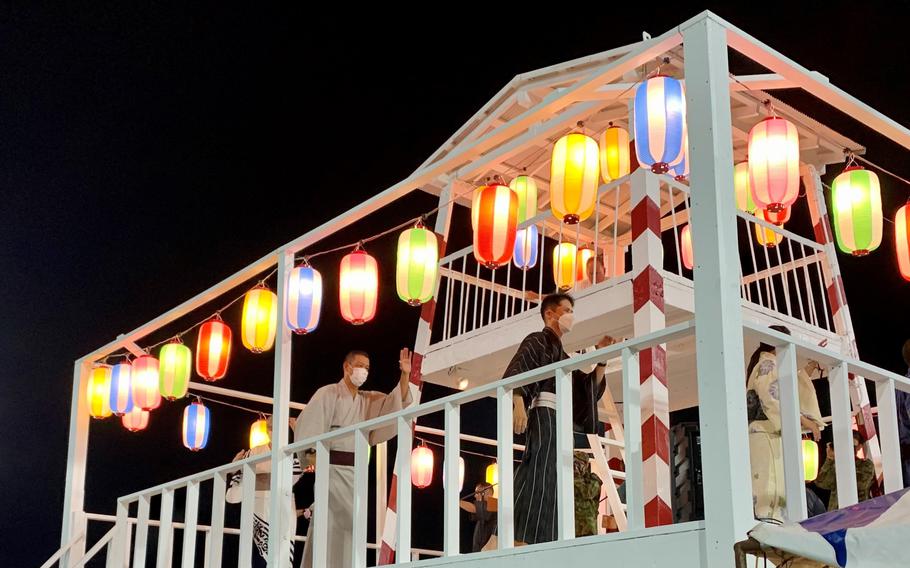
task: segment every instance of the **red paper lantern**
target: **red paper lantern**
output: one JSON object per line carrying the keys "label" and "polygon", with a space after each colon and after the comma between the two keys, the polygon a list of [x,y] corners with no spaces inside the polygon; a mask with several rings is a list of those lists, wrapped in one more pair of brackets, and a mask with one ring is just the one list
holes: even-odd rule
{"label": "red paper lantern", "polygon": [[692,270],[694,267],[694,257],[691,236],[690,224],[686,224],[682,229],[680,237],[681,242],[680,246],[681,250],[681,259],[684,266],[688,269]]}
{"label": "red paper lantern", "polygon": [[219,380],[225,376],[230,358],[232,333],[230,327],[222,321],[218,316],[202,324],[199,331],[196,354],[196,373],[208,382]]}
{"label": "red paper lantern", "polygon": [[776,117],[770,117],[755,125],[750,131],[748,146],[748,158],[751,192],[757,208],[770,210],[772,213],[791,206],[798,197],[800,184],[799,177],[799,141],[796,127],[787,120]]}
{"label": "red paper lantern", "polygon": [[895,217],[895,240],[899,271],[904,279],[910,281],[910,201],[900,208]]}
{"label": "red paper lantern", "polygon": [[159,360],[150,355],[143,355],[133,361],[131,376],[133,401],[134,405],[144,410],[151,410],[159,407],[161,403],[161,394],[159,388]]}
{"label": "red paper lantern", "polygon": [[411,470],[412,484],[421,489],[429,486],[432,480],[434,461],[433,453],[425,444],[412,449],[411,462]]}
{"label": "red paper lantern", "polygon": [[133,408],[128,412],[122,415],[122,425],[131,432],[135,432],[143,430],[148,426],[150,414],[149,410],[144,410],[134,405]]}
{"label": "red paper lantern", "polygon": [[495,183],[481,187],[475,191],[472,206],[472,222],[474,235],[473,244],[474,255],[478,262],[490,269],[494,269],[510,262],[514,251],[518,220],[518,195],[511,189],[503,184]]}
{"label": "red paper lantern", "polygon": [[791,208],[787,207],[775,212],[765,209],[761,211],[763,217],[766,221],[774,224],[780,226],[789,221],[791,216]]}
{"label": "red paper lantern", "polygon": [[373,319],[376,313],[378,292],[378,269],[376,259],[359,247],[343,258],[340,266],[339,295],[341,313],[343,318],[354,325],[360,325]]}

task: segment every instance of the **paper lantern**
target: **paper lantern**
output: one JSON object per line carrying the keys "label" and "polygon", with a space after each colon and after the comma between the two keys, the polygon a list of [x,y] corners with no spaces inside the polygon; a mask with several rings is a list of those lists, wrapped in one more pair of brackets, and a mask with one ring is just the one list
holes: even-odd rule
{"label": "paper lantern", "polygon": [[896,214],[894,223],[895,229],[895,240],[899,271],[904,279],[910,281],[910,201],[900,208]]}
{"label": "paper lantern", "polygon": [[688,179],[689,173],[688,142],[688,134],[686,133],[683,140],[683,149],[680,161],[670,167],[669,173],[673,176],[676,181],[684,181]]}
{"label": "paper lantern", "polygon": [[243,304],[241,326],[242,345],[253,353],[261,353],[272,348],[275,339],[277,324],[278,298],[276,294],[264,286],[260,285],[246,293]]}
{"label": "paper lantern", "polygon": [[553,250],[553,277],[557,287],[561,290],[566,290],[571,288],[575,285],[576,273],[577,255],[576,246],[571,243],[559,243]]}
{"label": "paper lantern", "polygon": [[510,189],[514,191],[518,198],[518,216],[517,221],[519,224],[531,219],[537,215],[538,197],[538,189],[534,179],[526,175],[521,175],[514,178],[509,184]]}
{"label": "paper lantern", "polygon": [[210,428],[210,410],[200,402],[198,401],[187,406],[184,411],[183,416],[182,441],[184,446],[192,451],[198,451],[204,448],[207,444]]}
{"label": "paper lantern", "polygon": [[101,419],[109,417],[112,413],[110,404],[111,382],[111,367],[106,365],[97,365],[92,368],[89,373],[87,383],[86,398],[88,405],[89,413],[92,418]]}
{"label": "paper lantern", "polygon": [[251,449],[262,446],[267,446],[270,442],[270,437],[267,420],[264,418],[260,418],[253,423],[250,430],[249,443],[250,443],[249,448]]}
{"label": "paper lantern", "polygon": [[420,305],[432,299],[436,284],[438,265],[438,245],[436,235],[419,222],[416,226],[401,233],[398,240],[396,272],[396,286],[399,298],[412,306]]}
{"label": "paper lantern", "polygon": [[339,297],[341,314],[344,319],[355,325],[360,325],[372,320],[376,314],[378,291],[378,269],[376,259],[359,247],[342,259],[340,267],[339,288]]}
{"label": "paper lantern", "polygon": [[853,166],[847,168],[836,177],[832,185],[833,221],[837,243],[841,251],[857,256],[863,256],[878,248],[882,239],[883,220],[880,185],[877,175],[873,172],[860,167]]}
{"label": "paper lantern", "polygon": [[143,355],[133,361],[131,375],[133,405],[145,410],[157,409],[161,402],[161,397],[159,381],[159,361],[151,355]]}
{"label": "paper lantern", "polygon": [[196,373],[206,381],[212,382],[225,377],[230,357],[232,338],[232,333],[230,327],[222,321],[220,317],[216,317],[202,324],[199,331],[196,354]]}
{"label": "paper lantern", "polygon": [[599,180],[599,151],[595,140],[583,134],[571,133],[562,137],[554,144],[551,160],[550,197],[551,209],[556,218],[568,224],[575,224],[590,217],[595,210]]}
{"label": "paper lantern", "polygon": [[163,345],[159,353],[159,389],[162,396],[168,400],[175,400],[183,397],[187,394],[189,381],[192,368],[192,354],[189,348],[181,342],[177,341]]}
{"label": "paper lantern", "polygon": [[628,175],[631,170],[629,131],[611,124],[600,137],[599,151],[600,161],[600,173],[604,183],[608,183]]}
{"label": "paper lantern", "polygon": [[783,234],[759,224],[755,223],[754,226],[754,232],[756,241],[760,246],[764,246],[768,248],[774,248],[783,240]]}
{"label": "paper lantern", "polygon": [[583,281],[588,280],[587,273],[587,266],[588,260],[592,259],[596,256],[594,250],[588,247],[582,247],[577,250],[576,269],[576,275],[575,277],[576,281]]}
{"label": "paper lantern", "polygon": [[296,334],[307,334],[315,330],[319,323],[323,290],[321,274],[305,262],[291,270],[288,279],[288,294],[286,314],[286,322],[289,328]]}
{"label": "paper lantern", "polygon": [[770,117],[755,125],[749,133],[748,150],[748,164],[752,197],[757,207],[775,212],[783,208],[792,206],[799,194],[799,172],[800,162],[798,133],[795,126],[787,120],[776,117]]}
{"label": "paper lantern", "polygon": [[686,224],[682,229],[680,237],[680,248],[682,264],[688,269],[692,270],[694,267],[694,256],[692,244],[690,225]]}
{"label": "paper lantern", "polygon": [[111,368],[111,377],[110,406],[113,413],[118,416],[125,415],[133,410],[131,374],[132,367],[129,362],[122,362],[115,365]]}
{"label": "paper lantern", "polygon": [[516,267],[523,270],[527,270],[536,266],[538,260],[539,232],[536,226],[532,225],[517,231],[514,248],[513,261]]}
{"label": "paper lantern", "polygon": [[493,269],[508,263],[512,257],[517,230],[518,206],[518,195],[507,186],[500,184],[490,184],[476,190],[472,206],[472,219],[474,224],[473,245],[474,255],[478,262],[488,268]]}
{"label": "paper lantern", "polygon": [[488,466],[485,471],[485,479],[486,483],[491,485],[493,489],[493,497],[498,499],[498,484],[499,480],[498,471],[498,464],[494,462]]}
{"label": "paper lantern", "polygon": [[122,415],[122,425],[131,432],[135,432],[143,430],[148,426],[150,416],[150,412],[134,406],[130,411]]}
{"label": "paper lantern", "polygon": [[[458,490],[459,494],[462,491],[463,487],[465,472],[465,459],[459,456],[458,483]],[[446,469],[447,468],[443,467],[442,482],[443,480],[443,488],[447,487],[446,486]]]}
{"label": "paper lantern", "polygon": [[433,452],[425,445],[421,445],[412,450],[411,461],[411,472],[412,484],[418,488],[424,488],[429,486],[432,480],[434,460]]}
{"label": "paper lantern", "polygon": [[636,91],[633,106],[633,119],[636,154],[639,163],[660,174],[668,172],[670,167],[680,162],[683,157],[686,112],[684,91],[680,82],[674,78],[663,76],[655,76],[640,84]]}
{"label": "paper lantern", "polygon": [[802,442],[802,448],[804,467],[804,480],[807,482],[814,481],[818,475],[819,463],[819,451],[817,442],[810,439],[804,439]]}
{"label": "paper lantern", "polygon": [[[765,220],[778,226],[782,226],[790,220],[792,208],[784,208],[778,211],[774,212],[765,209],[759,210],[761,217]],[[755,215],[759,215],[757,211]]]}
{"label": "paper lantern", "polygon": [[736,164],[734,168],[734,186],[736,202],[736,207],[742,211],[750,214],[754,214],[757,208],[753,199],[750,185],[749,166],[747,160]]}

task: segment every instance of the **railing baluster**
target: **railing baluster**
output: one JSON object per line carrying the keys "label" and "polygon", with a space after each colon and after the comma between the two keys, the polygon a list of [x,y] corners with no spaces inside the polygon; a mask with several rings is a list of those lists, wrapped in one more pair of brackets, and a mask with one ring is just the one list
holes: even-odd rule
{"label": "railing baluster", "polygon": [[158,538],[157,563],[157,568],[170,568],[172,563],[173,523],[173,513],[174,489],[164,489],[161,494],[160,519]]}
{"label": "railing baluster", "polygon": [[211,518],[211,528],[207,536],[207,552],[209,560],[211,566],[222,566],[222,553],[224,530],[225,499],[228,473],[217,473],[213,478]]}
{"label": "railing baluster", "polygon": [[[799,318],[803,321],[807,321],[802,295],[801,288],[799,281],[799,271],[796,265],[797,259],[796,259],[793,251],[792,240],[788,238],[787,240],[791,261],[794,265],[793,271],[797,298],[800,309],[800,314]],[[808,280],[805,285],[809,285]]]}
{"label": "railing baluster", "polygon": [[369,453],[368,433],[357,429],[354,433],[354,451],[355,457],[353,497],[352,562],[353,568],[365,568],[367,564],[367,525],[369,502]]}
{"label": "railing baluster", "polygon": [[411,555],[411,518],[412,510],[411,487],[411,475],[412,427],[411,421],[400,416],[397,420],[397,457],[396,461],[399,469],[397,476],[397,500],[396,515],[398,540],[396,552],[396,561],[400,564],[408,562]]}
{"label": "railing baluster", "polygon": [[621,185],[617,185],[614,190],[615,192],[614,217],[613,226],[613,241],[612,245],[613,251],[613,255],[611,259],[612,266],[606,277],[609,278],[618,276],[619,249],[618,244],[618,229],[619,217],[620,189]]}
{"label": "railing baluster", "polygon": [[827,329],[834,330],[831,321],[831,315],[829,311],[827,296],[825,288],[825,282],[822,271],[820,261],[813,262],[816,267],[822,293],[823,312],[828,325]]}
{"label": "railing baluster", "polygon": [[[751,257],[753,269],[753,274],[758,274],[759,270],[758,269],[752,237],[752,231],[757,225],[746,219],[741,218],[745,224],[747,241],[749,243],[748,247]],[[758,304],[766,308],[761,289],[761,280],[755,280],[757,295],[759,300]]]}
{"label": "railing baluster", "polygon": [[[806,289],[809,302],[809,317],[811,325],[819,326],[819,320],[818,320],[812,283],[808,266],[804,263],[803,270],[807,285]],[[806,258],[805,245],[800,243],[801,258]],[[820,280],[820,285],[822,289],[822,295],[824,298],[824,281]]]}
{"label": "railing baluster", "polygon": [[146,495],[141,495],[138,500],[137,522],[135,544],[133,552],[133,568],[144,568],[146,564],[148,533],[150,510],[150,497]]}
{"label": "railing baluster", "polygon": [[116,511],[116,518],[113,535],[111,542],[108,546],[108,554],[106,560],[106,564],[107,568],[122,568],[128,565],[127,543],[129,538],[129,525],[128,521],[129,513],[129,504],[122,500],[118,500]]}
{"label": "railing baluster", "polygon": [[852,418],[850,403],[848,370],[846,363],[841,363],[830,369],[829,378],[834,446],[835,454],[841,457],[835,461],[836,477],[839,507],[843,508],[858,503],[855,464],[853,457]]}
{"label": "railing baluster", "polygon": [[[780,250],[781,248],[778,244],[775,248],[783,287],[786,312],[788,316],[793,316],[791,309],[791,305],[789,291],[789,281],[787,276],[787,272],[784,268]],[[790,241],[789,237],[784,236],[784,240]]]}
{"label": "railing baluster", "polygon": [[642,481],[643,477],[640,390],[640,378],[638,353],[626,348],[622,352],[623,415],[625,442],[625,479],[628,528],[632,530],[644,528],[643,492]]}
{"label": "railing baluster", "polygon": [[242,467],[241,490],[241,512],[238,559],[238,568],[250,568],[253,549],[253,540],[255,493],[256,481],[255,465],[245,463]]}
{"label": "railing baluster", "polygon": [[559,540],[575,538],[574,494],[573,471],[573,450],[572,389],[572,373],[558,368],[555,373],[556,391],[556,470],[557,492],[556,496],[557,516],[557,534]]}
{"label": "railing baluster", "polygon": [[[482,303],[483,295],[479,301],[478,299],[478,295],[482,294],[483,290],[477,285],[473,286],[474,290],[474,317],[472,330],[476,330],[478,327],[478,307],[480,307],[482,318],[482,312],[483,308]],[[476,282],[480,282],[480,265],[478,262],[476,272]]]}
{"label": "railing baluster", "polygon": [[459,478],[460,433],[460,406],[449,402],[445,407],[444,413],[445,419],[444,477],[446,481],[444,489],[444,556],[455,556],[459,554],[460,540],[459,494],[460,490],[458,482]]}
{"label": "railing baluster", "polygon": [[791,342],[777,349],[777,355],[779,372],[778,379],[780,390],[781,441],[782,445],[787,518],[791,522],[803,521],[807,516],[807,507],[804,481],[799,400],[797,369],[796,348]]}
{"label": "railing baluster", "polygon": [[514,535],[513,464],[514,455],[513,444],[513,390],[500,387],[497,390],[497,445],[498,467],[498,545],[499,549],[511,549],[514,545]]}
{"label": "railing baluster", "polygon": [[[670,202],[670,210],[673,227],[674,241],[674,248],[676,253],[677,267],[677,274],[682,277],[683,273],[683,266],[681,258],[680,243],[678,227],[675,211],[676,205],[675,206],[674,187],[672,186],[668,186],[668,190]],[[691,232],[691,223],[689,223],[690,227]]]}
{"label": "railing baluster", "polygon": [[[884,480],[884,488],[886,493],[897,491],[903,488],[902,465],[900,454],[900,442],[898,434],[897,409],[894,381],[888,380],[878,380],[876,384],[876,393],[878,409],[879,429],[879,437],[881,446],[882,464]],[[862,377],[856,376],[854,380],[863,381]]]}
{"label": "railing baluster", "polygon": [[[450,336],[450,331],[451,315],[453,303],[452,294],[453,280],[450,276],[446,276],[446,305],[443,324],[443,333],[442,337],[443,341],[447,340]],[[452,262],[450,261],[448,264],[449,275],[452,273]]]}
{"label": "railing baluster", "polygon": [[466,325],[467,315],[467,305],[466,294],[467,290],[466,281],[466,267],[467,255],[462,257],[462,279],[459,284],[460,293],[459,314],[459,329],[458,334],[460,335],[464,333]]}
{"label": "railing baluster", "polygon": [[[777,297],[773,280],[773,274],[770,272],[772,267],[771,264],[767,246],[761,246],[766,263],[766,269],[768,273],[764,279],[766,284],[766,289],[771,300],[771,307],[774,311],[778,311]],[[774,235],[778,234],[772,231],[773,236]],[[776,236],[773,237],[776,241]],[[766,230],[763,227],[762,230]]]}
{"label": "railing baluster", "polygon": [[538,290],[538,298],[542,300],[543,294],[543,290],[542,286],[544,269],[544,259],[545,253],[544,249],[545,239],[545,231],[546,225],[542,222],[540,225],[538,255],[538,271],[539,275]]}
{"label": "railing baluster", "polygon": [[330,468],[329,449],[326,442],[320,441],[315,444],[316,453],[314,499],[314,505],[312,518],[313,528],[311,534],[313,550],[313,566],[328,566],[328,526],[329,486]]}
{"label": "railing baluster", "polygon": [[185,504],[183,539],[182,558],[182,568],[190,568],[194,567],[197,536],[198,506],[199,502],[199,481],[191,481],[187,485]]}

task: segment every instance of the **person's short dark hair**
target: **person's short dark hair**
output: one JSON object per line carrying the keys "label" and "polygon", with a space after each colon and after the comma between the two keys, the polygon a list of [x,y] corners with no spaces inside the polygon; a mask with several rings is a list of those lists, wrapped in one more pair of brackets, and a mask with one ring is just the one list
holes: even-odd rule
{"label": "person's short dark hair", "polygon": [[773,326],[769,326],[769,328],[784,334],[788,335],[792,335],[790,330],[785,326],[781,325],[771,325]]}
{"label": "person's short dark hair", "polygon": [[545,321],[545,312],[548,310],[557,308],[563,301],[568,301],[574,307],[574,299],[569,294],[563,293],[555,293],[546,296],[542,301],[540,307],[540,312],[541,318]]}
{"label": "person's short dark hair", "polygon": [[910,367],[910,338],[904,344],[902,348],[902,352],[903,358],[908,367]]}
{"label": "person's short dark hair", "polygon": [[348,352],[344,359],[344,363],[353,363],[354,359],[358,356],[362,356],[368,359],[370,358],[367,352],[360,350],[353,350]]}
{"label": "person's short dark hair", "polygon": [[864,436],[862,432],[858,430],[852,430],[852,434],[854,441],[860,445],[864,444],[865,440]]}

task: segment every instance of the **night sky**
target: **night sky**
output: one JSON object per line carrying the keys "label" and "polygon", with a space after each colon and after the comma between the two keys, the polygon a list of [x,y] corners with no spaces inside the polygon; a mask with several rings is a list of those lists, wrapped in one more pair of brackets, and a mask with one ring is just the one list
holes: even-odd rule
{"label": "night sky", "polygon": [[[658,35],[704,8],[640,10],[623,16],[607,5],[543,17],[529,4],[502,12],[426,4],[421,14],[365,13],[352,4],[336,14],[260,6],[245,10],[218,5],[173,8],[133,3],[57,8],[2,3],[0,14],[0,393],[0,552],[3,566],[37,566],[58,548],[73,361],[207,288],[266,253],[406,177],[514,75],[640,40],[642,29]],[[901,123],[910,124],[906,68],[906,30],[896,1],[881,9],[827,2],[754,7],[712,7],[718,14]],[[111,513],[117,496],[229,461],[244,444],[251,415],[213,405],[213,430],[208,449],[192,455],[178,441],[182,403],[167,403],[153,414],[148,432],[129,435],[112,419],[92,426],[87,509]],[[323,257],[327,301],[319,334],[295,339],[293,400],[306,401],[317,387],[339,379],[341,356],[352,347],[373,353],[371,386],[388,391],[397,379],[397,349],[413,344],[418,313],[394,297],[392,236],[369,248],[381,262],[383,294],[377,321],[357,329],[342,323],[334,302],[337,255]],[[891,370],[904,371],[898,351],[907,334],[908,289],[895,268],[891,225],[885,224],[885,243],[866,259],[840,258],[862,358]],[[781,97],[867,147],[870,159],[910,178],[905,151],[810,96]],[[316,248],[328,248],[380,231],[434,207],[436,200],[420,191]],[[270,395],[272,356],[244,353],[238,342],[225,386]],[[191,325],[246,289],[241,288],[141,343],[155,343]],[[910,193],[910,188],[881,174],[885,214],[890,217]],[[470,243],[462,210],[450,250]],[[239,303],[223,317],[239,325]]]}

